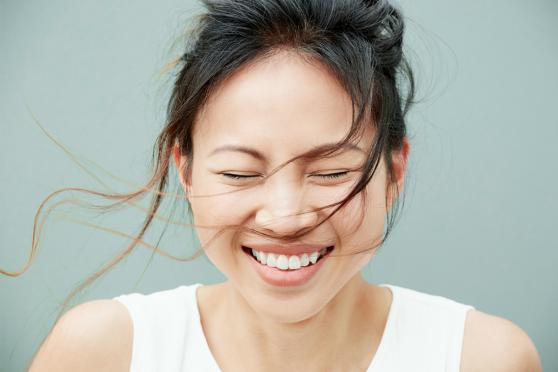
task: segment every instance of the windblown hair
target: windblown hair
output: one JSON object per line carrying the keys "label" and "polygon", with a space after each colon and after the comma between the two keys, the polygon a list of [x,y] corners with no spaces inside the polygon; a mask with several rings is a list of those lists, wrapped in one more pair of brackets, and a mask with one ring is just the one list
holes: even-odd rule
{"label": "windblown hair", "polygon": [[[166,124],[158,136],[153,151],[153,173],[144,186],[130,193],[107,193],[76,188],[60,190],[48,196],[38,210],[35,222],[31,256],[25,268],[19,272],[1,272],[7,275],[18,276],[28,268],[37,248],[36,229],[37,219],[46,201],[56,194],[68,190],[83,192],[116,201],[108,209],[127,204],[151,192],[153,197],[140,230],[126,249],[72,292],[64,305],[74,296],[129,255],[142,240],[156,216],[168,188],[173,147],[177,144],[182,155],[188,159],[186,168],[180,170],[187,181],[191,175],[191,168],[194,158],[192,135],[197,115],[220,84],[242,67],[285,51],[295,52],[306,59],[326,67],[351,97],[353,112],[350,132],[335,146],[288,160],[265,177],[270,177],[281,167],[295,160],[305,160],[333,155],[345,144],[358,138],[368,126],[372,126],[375,134],[365,162],[360,170],[362,176],[344,199],[334,204],[335,208],[327,217],[314,226],[287,237],[272,237],[288,241],[298,239],[324,222],[357,195],[365,195],[365,188],[372,178],[382,157],[385,161],[388,178],[388,195],[399,196],[392,208],[388,209],[387,226],[381,244],[386,240],[394,224],[402,199],[396,184],[392,153],[401,150],[406,136],[405,116],[414,99],[415,90],[413,73],[403,54],[404,21],[401,12],[385,0],[203,0],[206,12],[201,15],[183,50],[183,54],[176,64],[176,73],[172,93],[168,104]],[[265,234],[242,226],[224,226],[260,235]],[[186,260],[194,259],[203,253],[203,247]],[[371,244],[358,252],[374,249],[379,245]]]}

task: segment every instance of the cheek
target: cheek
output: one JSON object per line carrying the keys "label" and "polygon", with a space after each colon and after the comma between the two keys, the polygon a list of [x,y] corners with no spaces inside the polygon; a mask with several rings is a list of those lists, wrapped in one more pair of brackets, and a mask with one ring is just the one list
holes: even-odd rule
{"label": "cheek", "polygon": [[249,206],[255,202],[249,191],[236,191],[228,193],[226,189],[218,187],[207,178],[205,180],[198,176],[197,183],[192,183],[192,192],[194,197],[190,199],[192,211],[194,227],[201,245],[205,249],[205,253],[212,262],[221,269],[228,265],[228,261],[233,259],[233,249],[232,244],[235,232],[235,226],[245,225],[248,217]]}
{"label": "cheek", "polygon": [[378,182],[373,179],[366,188],[367,194],[365,199],[362,193],[357,195],[331,218],[332,225],[338,234],[341,244],[341,249],[348,251],[355,251],[373,247],[377,245],[383,237],[386,213],[385,198],[385,191]]}
{"label": "cheek", "polygon": [[249,190],[235,190],[234,188],[226,187],[215,180],[214,176],[205,174],[195,174],[191,189],[194,196],[191,199],[192,211],[197,224],[210,225],[210,226],[217,225],[240,224],[246,209],[253,201]]}

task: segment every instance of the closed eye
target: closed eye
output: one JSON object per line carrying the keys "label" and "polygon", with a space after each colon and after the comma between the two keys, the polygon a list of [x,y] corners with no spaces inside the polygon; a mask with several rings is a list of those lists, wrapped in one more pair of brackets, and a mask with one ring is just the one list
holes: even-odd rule
{"label": "closed eye", "polygon": [[249,178],[258,177],[258,175],[242,175],[230,173],[220,173],[224,176],[228,178],[239,180],[240,179],[245,179]]}
{"label": "closed eye", "polygon": [[339,172],[327,174],[316,174],[315,176],[321,177],[329,179],[334,179],[339,178],[349,173],[348,171],[342,171],[344,172]]}
{"label": "closed eye", "polygon": [[[336,179],[341,177],[344,176],[350,172],[346,171],[342,171],[344,172],[339,172],[327,174],[315,174],[311,176],[314,176],[319,177],[327,179]],[[243,175],[231,173],[220,173],[225,177],[237,180],[259,177],[258,175]]]}

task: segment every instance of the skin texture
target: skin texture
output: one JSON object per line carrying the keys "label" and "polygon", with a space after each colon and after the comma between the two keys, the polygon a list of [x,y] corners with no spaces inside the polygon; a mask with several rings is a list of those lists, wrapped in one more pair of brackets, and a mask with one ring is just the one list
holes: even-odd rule
{"label": "skin texture", "polygon": [[[309,211],[341,199],[358,178],[357,174],[334,180],[321,179],[315,175],[332,173],[355,167],[362,159],[358,152],[349,152],[308,164],[291,163],[263,183],[239,192],[239,185],[245,186],[254,180],[235,181],[219,174],[223,172],[258,176],[266,174],[276,166],[316,145],[338,141],[348,132],[351,116],[349,97],[333,77],[320,65],[306,61],[294,54],[282,53],[239,70],[217,90],[199,116],[194,129],[194,160],[187,159],[175,148],[174,157],[178,169],[183,169],[192,160],[192,174],[188,180],[181,174],[180,181],[191,204],[196,225],[201,244],[206,245],[222,225],[241,224],[275,236],[286,235],[313,224],[330,210],[295,216],[296,212]],[[201,286],[197,293],[203,329],[212,353],[223,371],[365,371],[373,358],[383,333],[392,299],[389,289],[365,283],[359,271],[373,258],[375,251],[357,255],[329,258],[311,282],[297,288],[274,288],[261,281],[250,265],[240,247],[233,244],[233,232],[226,231],[206,247],[207,258],[228,278],[223,284]],[[126,308],[115,300],[96,300],[77,306],[60,319],[41,347],[34,360],[31,371],[128,371],[132,353],[133,326]],[[540,361],[534,345],[525,332],[508,320],[473,310],[468,313],[465,328],[461,372],[541,372]],[[356,198],[332,218],[305,237],[307,243],[335,245],[335,249],[347,252],[378,242],[383,233],[385,216],[390,205],[385,205],[387,181],[383,160],[367,189],[368,199]],[[410,143],[406,140],[401,152],[393,154],[398,186],[402,189]],[[266,159],[261,161],[241,152],[225,152],[211,156],[213,148],[227,144],[243,145],[259,151]],[[370,144],[373,132],[370,128],[356,144],[364,149]],[[241,235],[239,243],[262,242],[262,237]],[[208,198],[199,195],[222,194]]]}

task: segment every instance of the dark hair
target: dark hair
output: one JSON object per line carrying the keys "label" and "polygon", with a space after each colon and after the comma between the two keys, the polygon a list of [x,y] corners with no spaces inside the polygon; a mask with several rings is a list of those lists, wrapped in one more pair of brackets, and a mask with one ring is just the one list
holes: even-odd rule
{"label": "dark hair", "polygon": [[[176,143],[182,155],[193,161],[192,134],[197,115],[216,87],[241,67],[286,50],[294,52],[327,68],[349,94],[353,107],[353,119],[350,131],[336,146],[311,154],[305,154],[304,158],[333,155],[344,144],[358,138],[367,124],[375,127],[375,136],[365,163],[362,168],[362,176],[348,195],[342,200],[328,217],[312,228],[317,227],[361,192],[365,195],[365,188],[372,178],[383,156],[388,177],[389,195],[399,196],[392,208],[388,210],[387,227],[380,245],[387,239],[399,210],[401,197],[395,181],[392,152],[401,150],[406,133],[405,115],[414,99],[414,83],[412,71],[402,52],[404,23],[401,12],[385,0],[202,0],[208,12],[201,15],[194,31],[185,46],[184,54],[176,63],[178,70],[167,111],[167,123],[158,137],[153,150],[153,174],[145,186],[133,192],[124,194],[99,192],[76,188],[60,190],[48,196],[38,210],[37,217],[47,200],[59,192],[69,190],[91,193],[117,202],[103,208],[109,209],[136,199],[150,191],[155,191],[145,219],[139,232],[125,250],[74,290],[64,304],[76,294],[127,256],[141,241],[152,222],[167,192],[172,151]],[[191,160],[183,171],[187,180],[191,175]],[[35,232],[37,216],[35,220],[31,260],[36,250]],[[284,239],[295,239],[310,231],[306,229]],[[187,259],[196,258],[204,250],[200,250]],[[26,270],[27,266],[19,273],[2,273],[15,276]]]}

